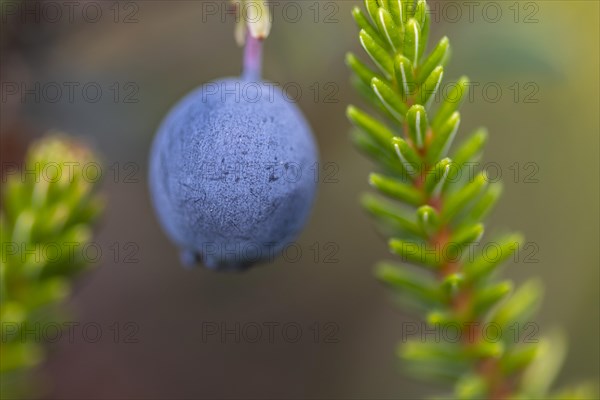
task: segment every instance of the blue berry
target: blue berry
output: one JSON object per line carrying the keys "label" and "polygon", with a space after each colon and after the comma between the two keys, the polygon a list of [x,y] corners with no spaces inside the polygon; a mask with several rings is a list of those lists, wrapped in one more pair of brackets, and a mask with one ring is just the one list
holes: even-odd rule
{"label": "blue berry", "polygon": [[181,250],[181,259],[184,264],[202,263],[211,269],[228,270],[242,270],[257,262],[271,259],[295,238],[308,218],[316,190],[314,170],[318,161],[317,149],[309,126],[298,108],[275,86],[264,82],[230,78],[209,83],[194,91],[178,103],[167,116],[159,129],[151,150],[149,183],[153,202],[162,226],[171,239]]}

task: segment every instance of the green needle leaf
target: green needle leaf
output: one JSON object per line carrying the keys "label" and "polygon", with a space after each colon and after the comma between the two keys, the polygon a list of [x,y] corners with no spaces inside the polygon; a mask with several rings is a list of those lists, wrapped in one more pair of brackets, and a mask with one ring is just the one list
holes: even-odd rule
{"label": "green needle leaf", "polygon": [[389,11],[397,25],[403,27],[406,22],[407,22],[408,18],[408,13],[406,9],[407,3],[400,0],[389,0]]}
{"label": "green needle leaf", "polygon": [[398,162],[396,157],[388,151],[374,142],[370,136],[359,129],[353,129],[351,132],[351,139],[355,146],[361,151],[367,155],[377,158],[380,162],[384,170],[394,176],[404,177],[408,176],[408,172],[404,168],[402,164]]}
{"label": "green needle leaf", "polygon": [[383,148],[375,143],[373,139],[363,131],[359,129],[353,129],[351,133],[351,137],[353,142],[359,149],[367,154],[376,158],[382,161],[387,155]]}
{"label": "green needle leaf", "polygon": [[463,165],[468,162],[473,162],[477,160],[480,155],[485,144],[487,142],[488,134],[486,128],[480,128],[476,131],[459,145],[452,158],[458,166],[462,168]]}
{"label": "green needle leaf", "polygon": [[461,77],[458,82],[454,85],[452,89],[445,98],[432,122],[434,129],[438,128],[444,124],[448,118],[460,108],[460,106],[466,97],[468,92],[469,79],[466,77]]}
{"label": "green needle leaf", "polygon": [[486,248],[478,252],[477,256],[465,263],[464,268],[466,277],[471,281],[477,281],[487,276],[495,270],[500,265],[514,254],[521,246],[524,240],[523,236],[515,233],[504,236],[493,242],[493,246],[486,246]]}
{"label": "green needle leaf", "polygon": [[377,0],[381,8],[389,11],[389,4],[391,0]]}
{"label": "green needle leaf", "polygon": [[444,381],[456,381],[463,375],[469,371],[469,363],[462,354],[460,347],[453,344],[430,342],[423,342],[423,338],[406,343],[399,349],[398,356],[404,360],[408,370],[412,374],[420,377]]}
{"label": "green needle leaf", "polygon": [[394,73],[394,63],[392,59],[387,50],[386,50],[375,41],[365,30],[360,30],[360,40],[361,44],[367,53],[376,65],[385,73],[387,78],[391,79]]}
{"label": "green needle leaf", "polygon": [[420,300],[432,304],[441,303],[441,297],[437,282],[433,279],[426,275],[392,263],[384,262],[377,265],[375,270],[376,278],[385,283],[393,288],[416,297]]}
{"label": "green needle leaf", "polygon": [[414,218],[410,218],[407,212],[399,207],[373,195],[364,195],[361,201],[364,208],[372,215],[379,219],[387,222],[391,222],[394,226],[399,228],[418,237],[422,237],[422,231],[414,220]]}
{"label": "green needle leaf", "polygon": [[424,186],[426,193],[430,195],[430,197],[437,197],[440,195],[447,178],[450,171],[452,161],[447,157],[436,164],[427,174],[425,178]]}
{"label": "green needle leaf", "polygon": [[403,139],[399,137],[396,137],[391,140],[397,155],[408,174],[413,177],[420,175],[423,164],[422,160],[412,147]]}
{"label": "green needle leaf", "polygon": [[483,359],[487,358],[498,359],[502,357],[505,351],[506,347],[503,342],[499,341],[491,341],[483,340],[478,342],[468,350],[468,354],[473,357],[477,359]]}
{"label": "green needle leaf", "polygon": [[425,141],[425,137],[427,133],[428,127],[427,113],[422,105],[413,105],[408,111],[406,115],[409,130],[408,131],[411,139],[418,149],[424,148]]}
{"label": "green needle leaf", "polygon": [[375,94],[388,111],[400,122],[402,122],[407,112],[408,107],[394,89],[387,85],[381,78],[374,77],[371,82],[371,86]]}
{"label": "green needle leaf", "polygon": [[389,48],[389,44],[383,39],[375,27],[369,22],[367,18],[362,11],[357,7],[353,7],[352,14],[357,25],[359,29],[366,31],[381,47],[385,48]]}
{"label": "green needle leaf", "polygon": [[523,370],[533,362],[539,354],[540,346],[536,343],[534,344],[526,344],[513,348],[505,354],[501,361],[501,367],[504,374],[512,374]]}
{"label": "green needle leaf", "polygon": [[478,316],[482,315],[506,297],[513,289],[513,285],[511,281],[504,281],[499,283],[490,285],[490,286],[482,288],[474,294],[473,303],[473,312]]}
{"label": "green needle leaf", "polygon": [[455,363],[461,361],[463,357],[461,348],[453,344],[438,341],[424,342],[420,340],[411,340],[403,345],[400,350],[400,356],[406,360],[419,361],[429,361],[433,364],[436,364],[443,360]]}
{"label": "green needle leaf", "polygon": [[373,71],[363,63],[352,53],[348,53],[346,56],[346,63],[352,70],[360,80],[366,84],[366,85],[370,85],[372,79],[379,76],[378,74]]}
{"label": "green needle leaf", "polygon": [[0,373],[9,373],[19,369],[29,368],[33,368],[43,360],[43,353],[40,345],[35,343],[20,341],[12,341],[10,346],[3,344],[2,352],[0,352]]}
{"label": "green needle leaf", "polygon": [[380,8],[378,14],[378,18],[382,35],[386,38],[392,49],[396,52],[402,48],[401,46],[403,41],[402,34],[401,36],[402,31],[398,28],[394,22],[392,17],[388,11],[383,8]]}
{"label": "green needle leaf", "polygon": [[427,44],[429,36],[430,22],[430,17],[428,8],[427,4],[425,0],[418,0],[415,9],[414,18],[418,23],[420,28],[420,32],[421,36],[419,46],[419,57],[424,54]]}
{"label": "green needle leaf", "polygon": [[520,330],[526,323],[530,322],[529,319],[533,314],[538,306],[542,296],[542,285],[536,280],[531,280],[523,284],[507,301],[506,300],[491,319],[499,325],[502,329],[506,329],[510,326],[516,323]]}
{"label": "green needle leaf", "polygon": [[349,106],[347,110],[347,115],[351,122],[352,122],[366,133],[378,144],[385,148],[391,148],[391,141],[394,135],[387,127],[367,114],[353,106]]}
{"label": "green needle leaf", "polygon": [[472,375],[463,376],[456,384],[455,393],[456,399],[467,400],[472,400],[481,399],[486,396],[487,388],[487,384],[486,380],[482,377],[477,375],[472,374]]}
{"label": "green needle leaf", "polygon": [[369,15],[369,16],[374,23],[376,24],[379,7],[378,0],[365,0],[365,7]]}
{"label": "green needle leaf", "polygon": [[459,128],[461,119],[459,113],[455,112],[442,126],[437,129],[433,128],[433,138],[430,146],[428,150],[428,161],[433,162],[438,159],[446,156]]}
{"label": "green needle leaf", "polygon": [[351,80],[351,84],[355,89],[368,103],[374,107],[379,111],[386,117],[391,121],[397,121],[397,117],[390,113],[386,107],[382,104],[380,100],[376,95],[371,87],[370,82],[366,83],[356,76],[352,76]]}
{"label": "green needle leaf", "polygon": [[27,185],[20,182],[19,178],[15,176],[8,176],[2,195],[3,205],[3,210],[8,220],[14,222],[19,214],[26,208],[29,206],[30,200]]}
{"label": "green needle leaf", "polygon": [[427,5],[425,0],[418,0],[415,6],[414,10],[414,14],[413,18],[418,22],[420,27],[424,27],[427,17]]}
{"label": "green needle leaf", "polygon": [[484,228],[483,224],[475,224],[460,229],[453,233],[449,241],[444,245],[442,262],[446,263],[451,262],[451,263],[459,261],[464,254],[464,249],[469,245],[480,240],[484,232]]}
{"label": "green needle leaf", "polygon": [[35,223],[36,219],[36,213],[30,209],[22,211],[16,219],[11,236],[14,242],[20,245],[26,243],[30,243],[32,238],[32,229]]}
{"label": "green needle leaf", "polygon": [[422,193],[413,186],[402,182],[398,180],[373,173],[370,176],[369,180],[371,185],[376,188],[382,193],[393,198],[400,200],[413,205],[421,205],[424,199]]}
{"label": "green needle leaf", "polygon": [[457,292],[457,290],[464,286],[465,279],[462,273],[451,273],[443,278],[442,285],[447,296]]}
{"label": "green needle leaf", "polygon": [[472,243],[480,240],[484,233],[484,228],[483,224],[479,223],[459,230],[454,234],[452,236],[450,242],[453,246],[463,247]]}
{"label": "green needle leaf", "polygon": [[[441,328],[447,327],[457,323],[456,318],[452,315],[450,313],[437,310],[434,310],[427,314],[426,320],[429,325]],[[446,283],[445,286],[451,286],[451,283]]]}
{"label": "green needle leaf", "polygon": [[[523,372],[523,382],[528,384],[524,388],[529,398],[542,398],[547,397],[547,393],[554,379],[559,373],[565,357],[567,344],[565,336],[562,332],[554,330],[546,337],[544,337],[539,341],[537,354],[529,367]],[[598,398],[597,393],[582,396],[581,399],[585,399]],[[557,399],[571,400],[577,398],[569,395]]]}
{"label": "green needle leaf", "polygon": [[390,250],[394,253],[400,256],[401,260],[434,268],[438,268],[439,264],[439,254],[435,248],[426,244],[416,243],[394,238],[389,241]]}
{"label": "green needle leaf", "polygon": [[447,55],[449,51],[449,40],[445,35],[440,41],[421,66],[418,71],[417,80],[417,84],[422,84],[433,71],[436,67],[440,66],[444,66],[444,62],[447,58]]}
{"label": "green needle leaf", "polygon": [[396,57],[394,64],[394,74],[398,89],[403,100],[406,101],[411,98],[414,93],[416,88],[414,80],[414,74],[411,62],[405,57],[401,55]]}
{"label": "green needle leaf", "polygon": [[430,237],[439,230],[440,224],[440,218],[438,212],[432,207],[428,205],[425,205],[420,207],[417,211],[417,220],[421,228],[426,235]]}
{"label": "green needle leaf", "polygon": [[404,37],[404,45],[402,53],[405,57],[411,61],[413,68],[417,68],[420,57],[420,35],[421,37],[420,28],[418,23],[413,17],[407,22]]}
{"label": "green needle leaf", "polygon": [[443,73],[444,71],[442,66],[437,66],[432,72],[426,80],[421,86],[417,98],[417,103],[423,105],[428,108],[436,93],[440,85],[443,78]]}
{"label": "green needle leaf", "polygon": [[444,204],[442,212],[442,220],[445,222],[452,220],[455,216],[459,214],[479,195],[480,195],[487,185],[487,179],[485,172],[481,172],[470,182],[469,182],[457,191],[448,196]]}
{"label": "green needle leaf", "polygon": [[474,221],[479,221],[484,219],[487,215],[493,208],[500,196],[503,190],[503,186],[501,182],[490,183],[485,193],[484,193],[482,197],[477,200],[469,214],[465,220],[465,222]]}

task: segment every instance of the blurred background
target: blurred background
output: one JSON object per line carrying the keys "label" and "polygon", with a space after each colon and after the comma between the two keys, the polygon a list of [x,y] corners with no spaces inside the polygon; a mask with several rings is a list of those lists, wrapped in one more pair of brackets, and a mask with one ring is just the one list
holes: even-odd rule
{"label": "blurred background", "polygon": [[[2,1],[1,76],[1,153],[3,162],[19,162],[29,142],[51,130],[63,131],[87,141],[103,156],[103,191],[109,203],[95,241],[103,251],[94,268],[79,280],[69,305],[76,327],[74,341],[66,337],[49,345],[50,353],[39,372],[50,398],[94,399],[129,398],[413,398],[444,389],[423,385],[403,376],[393,351],[402,334],[402,323],[417,321],[394,306],[388,292],[372,277],[372,266],[389,255],[385,243],[358,204],[359,195],[368,190],[367,177],[373,166],[350,145],[345,109],[348,103],[362,103],[350,86],[343,55],[350,50],[363,57],[350,11],[360,1],[276,1],[273,30],[265,45],[264,76],[286,88],[298,102],[312,126],[321,151],[320,191],[308,226],[287,256],[243,274],[220,274],[201,269],[186,271],[179,265],[177,252],[160,229],[150,204],[147,186],[148,150],[157,126],[174,102],[196,87],[215,78],[240,74],[242,52],[233,39],[234,17],[226,1],[131,1],[33,2]],[[502,173],[506,191],[488,225],[491,232],[507,228],[521,231],[534,246],[506,268],[505,275],[519,282],[538,275],[546,286],[546,299],[538,318],[541,336],[555,326],[564,327],[570,339],[570,351],[557,385],[597,378],[599,373],[599,63],[599,2],[566,1],[510,2],[430,2],[433,15],[431,41],[449,35],[454,53],[445,77],[449,83],[466,73],[476,85],[464,107],[460,136],[484,124],[492,135],[483,161]],[[93,343],[80,330],[90,324],[101,327],[102,337]],[[253,343],[256,324],[262,327],[263,338]],[[272,325],[273,341],[266,337]]]}

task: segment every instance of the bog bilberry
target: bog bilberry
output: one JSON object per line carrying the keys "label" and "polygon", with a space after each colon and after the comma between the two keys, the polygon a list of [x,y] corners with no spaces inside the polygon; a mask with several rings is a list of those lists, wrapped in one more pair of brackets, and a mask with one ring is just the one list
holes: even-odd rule
{"label": "bog bilberry", "polygon": [[270,259],[294,239],[301,229],[308,217],[316,191],[314,176],[310,171],[318,161],[317,148],[310,128],[299,109],[276,87],[260,79],[262,39],[249,34],[247,39],[244,72],[242,77],[217,80],[195,90],[178,103],[169,113],[158,130],[150,155],[150,186],[153,203],[163,228],[180,249],[182,262],[187,265],[201,263],[212,269],[225,270],[242,270],[256,262]]}

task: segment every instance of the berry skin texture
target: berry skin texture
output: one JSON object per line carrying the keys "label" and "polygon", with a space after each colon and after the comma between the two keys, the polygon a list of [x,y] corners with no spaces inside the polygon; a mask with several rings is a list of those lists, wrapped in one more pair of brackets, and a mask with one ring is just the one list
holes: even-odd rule
{"label": "berry skin texture", "polygon": [[160,126],[151,150],[149,182],[152,200],[162,226],[170,238],[181,250],[181,261],[189,266],[201,262],[210,269],[242,271],[255,263],[272,259],[297,236],[308,218],[315,196],[317,183],[314,172],[318,162],[317,148],[310,128],[299,109],[274,85],[231,78],[211,82],[190,93],[173,108]]}

